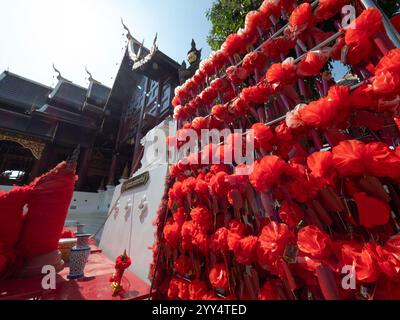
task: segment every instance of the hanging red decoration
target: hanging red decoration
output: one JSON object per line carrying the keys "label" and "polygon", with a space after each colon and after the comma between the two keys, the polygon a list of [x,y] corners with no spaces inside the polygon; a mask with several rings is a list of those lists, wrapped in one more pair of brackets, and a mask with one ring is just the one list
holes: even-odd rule
{"label": "hanging red decoration", "polygon": [[110,282],[112,282],[113,296],[116,296],[122,292],[123,292],[122,280],[124,272],[130,267],[132,262],[128,255],[127,254],[126,249],[124,253],[124,254],[120,256],[116,259],[115,268],[115,272],[112,277],[111,276]]}

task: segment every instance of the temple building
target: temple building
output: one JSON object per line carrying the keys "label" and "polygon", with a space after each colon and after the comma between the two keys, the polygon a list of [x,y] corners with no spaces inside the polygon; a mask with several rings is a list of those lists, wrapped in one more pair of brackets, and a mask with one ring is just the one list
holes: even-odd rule
{"label": "temple building", "polygon": [[151,48],[147,48],[133,37],[126,25],[128,44],[112,88],[107,87],[94,79],[89,72],[89,86],[84,88],[63,77],[55,67],[58,81],[54,88],[46,86],[7,71],[0,74],[0,185],[6,186],[26,184],[67,158],[77,146],[81,148],[78,171],[79,179],[76,186],[76,191],[87,192],[94,192],[116,184],[120,178],[127,178],[138,169],[143,150],[140,141],[148,131],[172,114],[171,101],[176,87],[180,82],[182,66],[156,48],[157,35]]}

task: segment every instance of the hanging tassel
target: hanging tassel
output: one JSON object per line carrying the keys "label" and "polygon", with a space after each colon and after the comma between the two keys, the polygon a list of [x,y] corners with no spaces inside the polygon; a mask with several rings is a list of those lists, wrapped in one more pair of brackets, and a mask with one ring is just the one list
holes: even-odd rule
{"label": "hanging tassel", "polygon": [[359,184],[361,188],[371,194],[376,196],[386,202],[390,202],[390,197],[379,180],[379,179],[373,176],[366,176],[364,177],[359,179]]}
{"label": "hanging tassel", "polygon": [[323,149],[323,145],[319,134],[316,129],[312,128],[311,130],[310,128],[310,133],[313,140],[315,146],[318,151],[322,149]]}
{"label": "hanging tassel", "polygon": [[322,264],[317,268],[316,272],[319,284],[320,287],[324,297],[327,300],[341,300],[334,276],[331,270],[326,266]]}
{"label": "hanging tassel", "polygon": [[274,216],[273,207],[272,208],[273,202],[272,197],[270,193],[260,193],[260,198],[265,212],[267,217],[271,218]]}
{"label": "hanging tassel", "polygon": [[341,200],[330,186],[328,186],[320,191],[320,195],[322,199],[322,201],[326,206],[328,210],[335,212],[341,212],[345,209]]}

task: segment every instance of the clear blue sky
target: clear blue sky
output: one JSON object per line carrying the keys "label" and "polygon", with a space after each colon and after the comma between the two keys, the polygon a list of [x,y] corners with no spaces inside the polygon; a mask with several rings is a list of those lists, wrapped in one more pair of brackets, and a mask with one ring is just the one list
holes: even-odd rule
{"label": "clear blue sky", "polygon": [[206,37],[211,27],[205,16],[206,10],[211,6],[212,0],[0,0],[0,73],[8,69],[13,72],[47,85],[54,85],[56,81],[52,67],[53,61],[61,71],[63,76],[80,85],[87,86],[85,67],[86,65],[96,79],[107,85],[111,85],[123,55],[126,40],[120,21],[121,16],[139,41],[145,39],[145,45],[150,46],[157,31],[159,49],[180,63],[185,59],[192,37],[197,41],[198,47],[203,48],[203,56],[209,56],[210,50],[206,42]]}

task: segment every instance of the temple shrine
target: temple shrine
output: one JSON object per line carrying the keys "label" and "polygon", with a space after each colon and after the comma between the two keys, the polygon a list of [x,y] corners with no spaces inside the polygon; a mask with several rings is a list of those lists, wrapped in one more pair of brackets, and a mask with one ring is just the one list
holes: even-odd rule
{"label": "temple shrine", "polygon": [[7,71],[3,72],[0,77],[0,185],[9,186],[16,184],[21,185],[28,183],[68,157],[77,146],[81,147],[78,171],[79,179],[75,191],[94,192],[107,186],[114,186],[122,176],[129,177],[130,173],[136,170],[142,148],[138,142],[152,128],[171,114],[171,102],[175,88],[179,83],[179,72],[181,66],[159,50],[155,41],[152,48],[148,49],[135,39],[124,25],[127,31],[128,45],[111,89],[95,80],[88,71],[89,86],[84,88],[63,77],[55,67],[58,82],[53,89]]}

